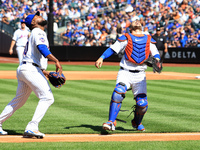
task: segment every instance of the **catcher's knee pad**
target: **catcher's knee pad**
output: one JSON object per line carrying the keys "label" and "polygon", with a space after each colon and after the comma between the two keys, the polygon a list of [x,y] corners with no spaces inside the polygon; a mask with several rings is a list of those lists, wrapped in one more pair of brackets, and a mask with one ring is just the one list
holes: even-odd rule
{"label": "catcher's knee pad", "polygon": [[138,95],[137,95],[135,99],[136,99],[136,110],[135,110],[137,114],[142,115],[144,115],[146,112],[148,107],[148,103],[146,94],[140,94]]}
{"label": "catcher's knee pad", "polygon": [[111,96],[112,101],[119,103],[121,103],[125,97],[125,92],[126,94],[127,89],[126,85],[123,83],[121,82],[117,84],[113,92],[112,97]]}

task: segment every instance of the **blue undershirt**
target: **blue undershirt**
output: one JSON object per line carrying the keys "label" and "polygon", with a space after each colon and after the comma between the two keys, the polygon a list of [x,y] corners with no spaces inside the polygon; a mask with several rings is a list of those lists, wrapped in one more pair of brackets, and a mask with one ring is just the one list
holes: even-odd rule
{"label": "blue undershirt", "polygon": [[105,59],[109,57],[115,53],[111,48],[109,48],[99,57]]}
{"label": "blue undershirt", "polygon": [[155,55],[154,56],[154,57],[159,59],[160,61],[160,56],[161,55],[157,54]]}
{"label": "blue undershirt", "polygon": [[40,52],[45,58],[50,54],[51,54],[51,53],[47,47],[46,45],[40,44],[42,45],[37,45],[37,47]]}

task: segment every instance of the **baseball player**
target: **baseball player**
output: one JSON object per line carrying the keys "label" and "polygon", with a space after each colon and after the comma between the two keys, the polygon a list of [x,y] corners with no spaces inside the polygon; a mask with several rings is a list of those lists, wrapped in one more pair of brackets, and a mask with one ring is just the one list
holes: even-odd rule
{"label": "baseball player", "polygon": [[24,105],[32,91],[34,92],[39,99],[39,101],[36,109],[32,119],[28,124],[25,129],[24,136],[34,136],[40,138],[44,137],[46,135],[39,131],[38,127],[41,120],[45,114],[50,105],[54,103],[54,98],[50,87],[46,77],[49,77],[49,72],[45,71],[47,67],[47,59],[51,59],[54,63],[55,61],[56,71],[62,74],[62,68],[58,59],[53,56],[49,50],[49,45],[46,34],[44,31],[44,28],[47,23],[48,22],[41,17],[39,11],[35,14],[31,14],[26,17],[25,22],[27,27],[31,30],[31,34],[25,48],[23,57],[22,62],[17,69],[18,88],[17,89],[16,95],[10,103],[8,104],[0,115],[0,134],[6,135],[8,133],[2,129],[2,123],[8,119],[18,109]]}
{"label": "baseball player", "polygon": [[25,20],[21,20],[20,23],[21,21],[21,28],[16,30],[14,33],[12,41],[10,46],[9,53],[11,56],[13,53],[13,48],[16,42],[16,49],[19,61],[19,64],[21,64],[23,56],[24,49],[26,44],[28,40],[29,35],[29,31],[26,28]]}
{"label": "baseball player", "polygon": [[123,100],[128,89],[132,88],[133,95],[136,102],[136,107],[134,113],[134,117],[132,121],[132,126],[139,131],[145,131],[144,125],[143,127],[142,122],[143,117],[147,110],[148,106],[147,96],[146,77],[145,70],[147,69],[147,65],[143,62],[151,55],[155,57],[155,58],[159,60],[160,56],[158,51],[154,43],[155,41],[148,35],[142,34],[142,27],[139,21],[134,21],[130,27],[130,33],[127,33],[118,38],[116,42],[107,49],[100,57],[96,62],[95,65],[98,69],[103,65],[103,60],[109,57],[115,53],[123,53],[120,63],[120,69],[118,73],[116,82],[116,86],[111,97],[108,122],[103,123],[103,130],[109,130],[114,131],[116,124],[116,119],[121,107]]}

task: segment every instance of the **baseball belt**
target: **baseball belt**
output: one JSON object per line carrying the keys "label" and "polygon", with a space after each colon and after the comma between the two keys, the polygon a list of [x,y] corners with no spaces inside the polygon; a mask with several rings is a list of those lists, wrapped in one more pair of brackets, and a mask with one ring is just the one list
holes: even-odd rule
{"label": "baseball belt", "polygon": [[[35,63],[30,63],[34,66],[38,67],[40,66]],[[22,64],[27,64],[27,62],[23,61]]]}
{"label": "baseball belt", "polygon": [[130,71],[128,72],[134,73],[138,73],[142,71],[138,70],[129,70],[125,69],[122,67],[120,67],[120,69]]}

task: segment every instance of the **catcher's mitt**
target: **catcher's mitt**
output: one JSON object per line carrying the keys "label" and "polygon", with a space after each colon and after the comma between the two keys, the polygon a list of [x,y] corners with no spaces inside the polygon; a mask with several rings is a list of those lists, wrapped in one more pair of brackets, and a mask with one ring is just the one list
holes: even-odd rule
{"label": "catcher's mitt", "polygon": [[49,80],[52,85],[57,88],[61,87],[64,83],[65,85],[66,79],[65,77],[64,74],[59,75],[59,73],[55,72],[50,72],[49,75]]}
{"label": "catcher's mitt", "polygon": [[161,65],[160,61],[158,61],[155,57],[151,56],[143,62],[145,63],[148,65],[146,66],[153,67],[153,72],[155,73],[156,72],[161,73],[162,69],[162,63]]}

